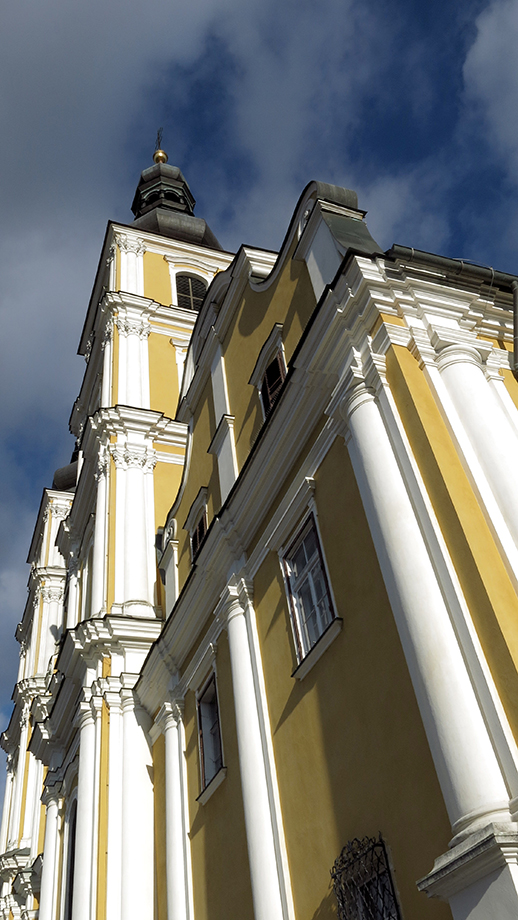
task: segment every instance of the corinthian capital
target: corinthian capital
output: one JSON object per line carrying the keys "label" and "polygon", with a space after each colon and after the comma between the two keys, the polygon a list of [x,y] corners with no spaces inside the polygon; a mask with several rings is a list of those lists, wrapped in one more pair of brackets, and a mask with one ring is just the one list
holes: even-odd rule
{"label": "corinthian capital", "polygon": [[124,234],[120,233],[115,233],[114,238],[121,251],[127,253],[133,253],[138,255],[143,254],[146,250],[145,242],[139,238],[131,238]]}
{"label": "corinthian capital", "polygon": [[124,317],[118,316],[116,320],[116,324],[120,335],[124,336],[137,335],[140,339],[144,339],[148,337],[150,333],[150,324],[141,320],[130,320]]}
{"label": "corinthian capital", "polygon": [[41,588],[41,596],[44,602],[58,602],[62,601],[63,597],[63,589],[59,587],[46,586]]}

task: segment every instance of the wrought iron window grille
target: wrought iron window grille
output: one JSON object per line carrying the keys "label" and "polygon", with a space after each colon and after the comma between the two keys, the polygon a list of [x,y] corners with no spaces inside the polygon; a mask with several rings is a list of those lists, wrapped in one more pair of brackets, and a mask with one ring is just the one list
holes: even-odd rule
{"label": "wrought iron window grille", "polygon": [[385,845],[380,833],[379,839],[366,837],[361,840],[356,838],[346,844],[331,871],[334,890],[338,904],[338,920],[401,920],[401,915],[391,874]]}

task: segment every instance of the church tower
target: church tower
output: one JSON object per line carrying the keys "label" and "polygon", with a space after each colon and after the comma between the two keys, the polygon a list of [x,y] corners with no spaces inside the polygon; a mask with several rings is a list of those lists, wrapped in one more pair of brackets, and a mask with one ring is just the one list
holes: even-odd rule
{"label": "church tower", "polygon": [[29,556],[31,571],[27,607],[17,631],[22,653],[13,716],[2,740],[9,768],[0,844],[2,884],[0,914],[3,918],[33,917],[39,907],[39,920],[90,920],[94,917],[140,917],[153,915],[153,793],[151,759],[145,732],[149,718],[135,701],[132,689],[150,647],[160,634],[165,613],[165,593],[156,564],[155,536],[180,485],[188,440],[187,426],[174,420],[187,347],[207,288],[216,273],[227,267],[231,261],[204,220],[194,215],[195,200],[181,171],[167,163],[167,155],[160,149],[154,153],[154,164],[142,172],[132,207],[136,219],[129,226],[109,222],[79,347],[87,366],[69,426],[77,441],[71,464],[56,472],[52,489],[45,489]]}

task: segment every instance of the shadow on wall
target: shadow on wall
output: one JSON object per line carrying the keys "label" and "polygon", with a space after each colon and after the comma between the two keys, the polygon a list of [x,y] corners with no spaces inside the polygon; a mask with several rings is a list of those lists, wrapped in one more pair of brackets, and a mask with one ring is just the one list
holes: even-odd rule
{"label": "shadow on wall", "polygon": [[337,910],[337,904],[334,892],[331,887],[330,890],[321,902],[315,913],[313,915],[312,920],[334,920],[338,917]]}

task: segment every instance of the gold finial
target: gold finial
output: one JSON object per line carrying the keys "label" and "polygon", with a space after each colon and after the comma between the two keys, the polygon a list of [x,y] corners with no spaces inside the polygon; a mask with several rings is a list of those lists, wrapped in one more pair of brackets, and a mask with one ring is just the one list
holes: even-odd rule
{"label": "gold finial", "polygon": [[167,163],[168,159],[168,155],[161,147],[163,129],[164,128],[160,127],[157,132],[155,147],[155,151],[153,155],[153,159],[155,164],[162,163]]}

